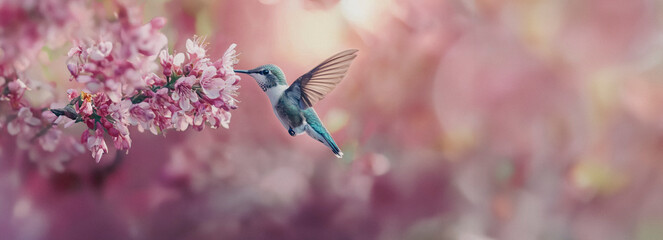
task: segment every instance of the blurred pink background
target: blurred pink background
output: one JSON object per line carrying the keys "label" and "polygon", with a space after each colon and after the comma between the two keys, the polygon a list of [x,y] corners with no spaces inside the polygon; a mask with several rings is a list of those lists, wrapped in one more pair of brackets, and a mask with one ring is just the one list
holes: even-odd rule
{"label": "blurred pink background", "polygon": [[[360,50],[344,82],[314,107],[346,156],[338,161],[324,145],[306,136],[290,137],[275,117],[266,97],[251,77],[242,76],[238,110],[233,111],[230,128],[166,133],[166,137],[135,133],[129,154],[111,152],[98,164],[86,153],[67,162],[65,172],[40,171],[40,165],[22,158],[0,159],[0,239],[458,239],[477,240],[500,239],[663,239],[663,63],[663,2],[655,0],[594,0],[572,1],[518,0],[236,0],[142,1],[145,21],[160,15],[168,19],[164,32],[171,48],[183,50],[185,40],[195,34],[207,37],[211,57],[219,58],[230,43],[238,43],[239,69],[249,69],[269,62],[281,66],[290,82],[332,54],[352,47]],[[68,43],[41,64],[55,68],[34,75],[55,83],[60,95],[75,84],[67,81],[66,52],[72,44]],[[5,140],[0,152],[11,152],[15,144]],[[95,5],[105,6],[106,1],[93,1]]]}

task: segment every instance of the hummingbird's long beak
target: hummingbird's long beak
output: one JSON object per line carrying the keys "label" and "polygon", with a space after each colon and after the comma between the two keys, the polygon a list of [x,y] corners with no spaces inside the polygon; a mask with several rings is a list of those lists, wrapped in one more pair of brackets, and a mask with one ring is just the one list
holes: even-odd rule
{"label": "hummingbird's long beak", "polygon": [[247,70],[234,70],[234,72],[239,73],[243,73],[247,74],[251,73]]}

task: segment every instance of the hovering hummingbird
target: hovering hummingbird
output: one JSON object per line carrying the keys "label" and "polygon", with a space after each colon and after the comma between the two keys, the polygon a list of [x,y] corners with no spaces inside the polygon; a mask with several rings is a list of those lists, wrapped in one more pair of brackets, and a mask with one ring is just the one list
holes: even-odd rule
{"label": "hovering hummingbird", "polygon": [[343,154],[319,118],[312,106],[331,92],[344,77],[352,61],[356,56],[357,49],[351,49],[340,52],[325,60],[317,66],[294,81],[291,85],[287,86],[285,75],[280,68],[272,64],[265,65],[249,70],[235,70],[235,72],[247,74],[254,78],[260,87],[267,95],[272,105],[275,114],[291,136],[295,136],[305,132],[310,136],[328,146],[337,157],[341,158]]}

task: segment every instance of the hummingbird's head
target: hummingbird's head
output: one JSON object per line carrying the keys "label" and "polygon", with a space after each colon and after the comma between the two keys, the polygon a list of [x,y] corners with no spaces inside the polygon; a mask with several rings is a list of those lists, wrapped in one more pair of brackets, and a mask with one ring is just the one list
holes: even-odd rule
{"label": "hummingbird's head", "polygon": [[240,73],[244,73],[249,75],[254,78],[259,85],[263,91],[268,91],[266,90],[270,88],[279,85],[287,85],[284,75],[280,68],[272,64],[265,65],[249,70],[235,70],[235,72]]}

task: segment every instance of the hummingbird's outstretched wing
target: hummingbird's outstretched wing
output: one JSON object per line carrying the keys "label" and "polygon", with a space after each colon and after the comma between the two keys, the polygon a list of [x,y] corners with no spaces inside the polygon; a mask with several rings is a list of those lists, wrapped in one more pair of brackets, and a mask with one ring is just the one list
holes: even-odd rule
{"label": "hummingbird's outstretched wing", "polygon": [[349,49],[336,54],[327,59],[317,66],[297,79],[286,91],[287,96],[294,98],[298,100],[300,109],[305,109],[310,107],[323,98],[336,87],[336,86],[344,77],[353,59],[356,58],[357,49]]}

